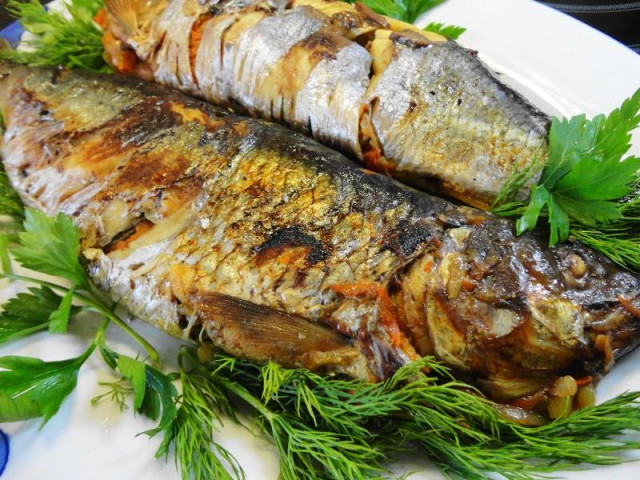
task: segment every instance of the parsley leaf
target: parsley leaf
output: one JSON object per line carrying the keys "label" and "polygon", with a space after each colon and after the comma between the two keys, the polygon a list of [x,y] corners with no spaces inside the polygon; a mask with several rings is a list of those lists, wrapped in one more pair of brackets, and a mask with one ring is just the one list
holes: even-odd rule
{"label": "parsley leaf", "polygon": [[0,161],[0,215],[7,215],[20,224],[24,218],[24,206],[18,195],[12,187],[2,164]]}
{"label": "parsley leaf", "polygon": [[90,285],[85,272],[79,261],[80,247],[80,236],[78,230],[67,216],[60,214],[54,218],[50,218],[42,212],[29,208],[25,208],[26,215],[24,225],[25,231],[19,233],[20,245],[13,250],[14,258],[25,267],[39,272],[62,277],[70,281],[78,288],[90,289]]}
{"label": "parsley leaf", "polygon": [[[495,213],[505,216],[520,216],[517,222],[517,233],[521,234],[536,227],[541,216],[547,218],[550,232],[549,245],[565,241],[574,232],[580,235],[589,229],[589,238],[598,240],[591,245],[608,255],[613,249],[613,244],[628,240],[637,241],[637,216],[629,214],[628,203],[639,196],[637,191],[629,198],[637,185],[640,171],[640,158],[633,156],[623,157],[630,149],[631,132],[640,124],[640,89],[617,109],[607,116],[599,115],[590,120],[583,114],[569,119],[553,119],[549,136],[549,152],[546,165],[542,171],[538,184],[531,188],[528,203],[513,201],[520,190],[531,177],[520,172],[515,172],[506,184],[492,208]],[[618,233],[627,232],[629,239],[619,235],[611,239],[612,245],[603,245],[601,237],[595,232],[611,229]],[[640,264],[637,260],[624,265],[636,266]]]}
{"label": "parsley leaf", "polygon": [[145,396],[139,411],[155,421],[160,416],[158,428],[145,432],[151,436],[160,430],[165,430],[171,423],[177,414],[176,400],[178,396],[178,392],[172,381],[171,377],[148,365],[145,365],[146,383],[146,389]]}
{"label": "parsley leaf", "polygon": [[30,288],[27,293],[21,293],[16,296],[3,305],[4,310],[0,318],[0,344],[30,335],[47,328],[49,324],[49,318],[51,314],[57,310],[61,302],[61,297],[55,293],[48,287],[40,287],[38,288]]}
{"label": "parsley leaf", "polygon": [[111,368],[120,372],[131,384],[134,391],[134,407],[137,412],[141,413],[154,420],[160,419],[158,427],[146,432],[151,435],[167,428],[177,414],[176,400],[178,393],[176,388],[172,381],[172,376],[165,374],[141,361],[118,353],[102,343],[100,350],[105,361]]}
{"label": "parsley leaf", "polygon": [[0,357],[0,368],[5,369],[0,372],[0,422],[14,421],[43,417],[43,425],[58,411],[65,398],[73,391],[77,383],[78,370],[94,349],[93,343],[84,354],[78,357],[62,361],[46,362],[36,358],[12,356]]}
{"label": "parsley leaf", "polygon": [[456,40],[466,31],[465,27],[454,25],[446,25],[446,26],[442,23],[434,22],[430,22],[423,30],[431,32],[440,34],[452,40]]}
{"label": "parsley leaf", "polygon": [[124,355],[118,355],[117,369],[122,373],[123,377],[129,380],[134,390],[134,407],[136,411],[140,410],[146,391],[146,380],[145,365],[144,363]]}
{"label": "parsley leaf", "polygon": [[64,295],[60,304],[59,308],[52,312],[49,317],[49,331],[52,333],[65,333],[67,330],[68,322],[71,314],[74,289],[70,288]]}
{"label": "parsley leaf", "polygon": [[[407,22],[412,23],[421,15],[428,10],[437,6],[447,0],[363,0],[361,2],[376,12],[380,14]],[[346,0],[350,3],[354,3],[355,0]]]}

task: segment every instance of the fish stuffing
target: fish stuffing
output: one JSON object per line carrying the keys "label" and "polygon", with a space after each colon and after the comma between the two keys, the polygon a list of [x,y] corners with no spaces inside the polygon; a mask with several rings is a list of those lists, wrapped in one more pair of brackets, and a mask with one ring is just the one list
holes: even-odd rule
{"label": "fish stuffing", "polygon": [[478,60],[477,55],[440,35],[421,31],[412,25],[374,13],[364,5],[328,0],[156,0],[106,0],[106,9],[99,19],[104,28],[105,59],[121,72],[138,75],[255,116],[280,122],[359,159],[370,169],[389,174],[402,181],[423,188],[446,193],[482,209],[491,204],[514,168],[523,168],[546,159],[549,118],[503,84]]}
{"label": "fish stuffing", "polygon": [[640,339],[640,280],[582,245],[566,244],[549,249],[537,234],[514,235],[512,222],[472,208],[456,206],[367,170],[309,138],[268,122],[239,116],[155,84],[128,77],[1,64],[0,69],[0,107],[6,127],[1,148],[8,177],[26,204],[53,215],[63,211],[81,229],[83,258],[94,283],[138,317],[178,337],[212,344],[230,353],[259,362],[272,361],[331,374],[339,373],[371,381],[383,380],[403,364],[431,354],[502,402],[541,391],[565,374],[580,379],[610,368],[614,360],[637,346]]}

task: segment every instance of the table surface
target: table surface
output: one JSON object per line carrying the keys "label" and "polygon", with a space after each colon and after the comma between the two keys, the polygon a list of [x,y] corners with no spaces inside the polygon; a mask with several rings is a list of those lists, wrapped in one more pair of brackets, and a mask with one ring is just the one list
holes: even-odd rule
{"label": "table surface", "polygon": [[[554,0],[539,2],[556,8],[585,22],[615,38],[640,54],[640,1],[604,0]],[[5,8],[7,0],[0,0],[0,30],[12,21]]]}

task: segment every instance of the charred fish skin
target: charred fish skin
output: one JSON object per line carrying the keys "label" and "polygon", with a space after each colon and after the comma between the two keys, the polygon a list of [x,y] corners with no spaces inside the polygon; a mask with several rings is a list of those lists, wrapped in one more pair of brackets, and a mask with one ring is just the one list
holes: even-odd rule
{"label": "charred fish skin", "polygon": [[295,0],[290,2],[169,0],[156,5],[155,14],[150,16],[146,2],[136,0],[108,0],[104,17],[106,59],[121,72],[138,75],[265,119],[275,120],[355,157],[371,168],[419,187],[440,191],[482,208],[489,206],[512,171],[544,160],[547,154],[549,118],[499,81],[472,52],[439,35],[420,31],[414,26],[373,13],[367,7],[329,0]]}
{"label": "charred fish skin", "polygon": [[405,362],[431,354],[473,380],[495,399],[508,400],[529,394],[553,383],[561,375],[585,376],[609,367],[613,360],[636,346],[640,338],[640,280],[578,244],[549,249],[537,235],[514,236],[512,223],[468,207],[459,207],[400,185],[389,178],[362,169],[339,154],[299,134],[267,122],[240,117],[169,90],[129,78],[0,65],[0,104],[7,127],[2,148],[7,174],[26,203],[51,213],[65,212],[81,229],[83,254],[96,283],[137,316],[177,336],[215,344],[226,351],[260,362],[272,359],[288,366],[301,366],[328,373],[342,373],[369,380],[383,379]]}

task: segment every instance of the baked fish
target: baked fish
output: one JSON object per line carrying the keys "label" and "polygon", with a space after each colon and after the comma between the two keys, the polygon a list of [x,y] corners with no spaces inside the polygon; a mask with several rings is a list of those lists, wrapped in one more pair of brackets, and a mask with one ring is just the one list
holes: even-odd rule
{"label": "baked fish", "polygon": [[6,126],[2,148],[6,173],[25,203],[53,215],[61,211],[71,217],[82,233],[82,254],[93,281],[135,315],[178,337],[211,343],[230,353],[260,362],[272,359],[286,366],[297,366],[374,381],[386,378],[402,364],[431,354],[480,386],[496,400],[510,400],[545,389],[564,374],[580,379],[610,367],[614,359],[635,348],[640,340],[640,279],[584,247],[573,243],[550,248],[536,235],[514,236],[512,222],[472,208],[456,206],[365,169],[311,139],[266,121],[238,116],[160,86],[132,78],[2,64],[0,68],[0,106]]}
{"label": "baked fish", "polygon": [[475,53],[437,34],[421,31],[414,26],[374,13],[363,5],[329,0],[106,0],[106,9],[99,19],[104,28],[105,59],[119,71],[140,76],[261,118],[277,121],[361,160],[370,169],[389,174],[402,181],[426,189],[442,192],[482,208],[490,205],[515,167],[521,168],[546,159],[549,119],[502,83],[478,59]]}

